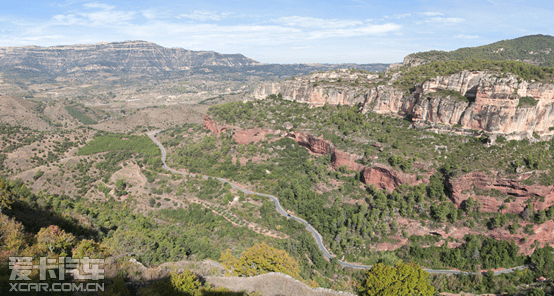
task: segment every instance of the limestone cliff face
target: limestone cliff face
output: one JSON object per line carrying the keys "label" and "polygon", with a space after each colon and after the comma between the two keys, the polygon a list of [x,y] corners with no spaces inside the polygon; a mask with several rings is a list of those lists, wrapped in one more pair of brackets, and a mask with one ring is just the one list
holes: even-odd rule
{"label": "limestone cliff face", "polygon": [[[253,96],[256,100],[265,99],[268,95],[281,93],[284,99],[288,100],[301,102],[316,106],[322,106],[327,103],[333,105],[352,105],[364,102],[368,90],[360,84],[373,82],[379,75],[370,73],[349,72],[346,68],[333,72],[329,72],[317,73],[291,80],[284,81],[280,83],[262,83],[254,91]],[[320,83],[321,81],[326,82],[343,82],[348,83],[343,86],[328,87],[326,83]]]}
{"label": "limestone cliff face", "polygon": [[268,95],[281,93],[285,100],[295,101],[309,104],[317,107],[321,107],[327,103],[333,105],[353,105],[364,101],[363,93],[366,90],[352,89],[346,87],[342,88],[325,88],[322,86],[314,86],[303,81],[286,81],[281,83],[265,83],[260,85],[254,92],[254,98],[259,99],[265,99]]}
{"label": "limestone cliff face", "polygon": [[166,48],[146,41],[128,41],[124,42],[104,43],[85,45],[55,46],[46,48],[37,46],[9,47],[0,48],[0,70],[14,68],[54,74],[101,70],[112,71],[121,71],[131,73],[155,73],[185,70],[192,67],[211,66],[245,66],[258,65],[259,63],[240,54],[224,54],[208,51],[193,51],[180,48]]}
{"label": "limestone cliff face", "polygon": [[[513,139],[528,137],[534,132],[542,136],[553,136],[554,132],[549,129],[554,126],[554,85],[521,81],[511,75],[501,78],[489,73],[480,71],[463,71],[452,75],[433,78],[416,87],[414,94],[408,94],[392,86],[382,85],[368,89],[360,86],[335,86],[327,84],[320,86],[314,86],[313,79],[298,80],[259,85],[254,94],[255,99],[264,99],[267,95],[281,93],[284,99],[307,103],[316,106],[321,106],[326,103],[334,105],[340,104],[353,105],[362,103],[362,112],[395,113],[400,112],[411,115],[415,125],[428,124],[460,125],[464,129],[484,130],[491,133],[510,134]],[[539,102],[534,106],[518,106],[520,97],[530,96]],[[439,92],[444,90],[455,91],[468,98],[472,103]]]}
{"label": "limestone cliff face", "polygon": [[[437,77],[423,83],[420,89],[423,94],[444,90],[452,90],[475,100],[473,104],[465,103],[467,107],[463,110],[463,102],[451,99],[450,108],[447,112],[449,121],[436,120],[432,117],[426,116],[426,112],[442,109],[436,104],[429,108],[425,108],[424,104],[418,109],[414,110],[414,119],[419,120],[425,120],[450,124],[454,122],[460,124],[465,128],[483,130],[496,133],[517,133],[522,134],[535,132],[541,135],[548,135],[553,133],[548,128],[554,126],[554,85],[550,84],[519,82],[515,76],[509,76],[505,78],[499,78],[484,72],[474,72],[465,71],[449,76]],[[520,97],[531,96],[539,102],[534,106],[518,106]]]}

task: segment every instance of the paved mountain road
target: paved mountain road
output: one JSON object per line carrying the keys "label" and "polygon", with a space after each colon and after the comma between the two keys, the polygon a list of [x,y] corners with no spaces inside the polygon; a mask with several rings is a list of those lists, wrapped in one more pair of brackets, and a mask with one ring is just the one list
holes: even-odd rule
{"label": "paved mountain road", "polygon": [[[247,194],[251,194],[266,197],[272,200],[276,207],[276,210],[282,215],[294,219],[304,225],[308,231],[312,233],[320,250],[326,258],[331,259],[335,257],[327,250],[323,243],[322,236],[308,222],[301,218],[287,213],[281,206],[277,197],[267,194],[255,192],[244,189],[233,183],[221,178],[201,175],[205,179],[209,178],[216,179],[224,183],[228,183],[233,187]],[[164,130],[158,130],[147,133],[147,134],[154,143],[161,149],[163,168],[175,174],[188,175],[195,176],[195,174],[189,174],[177,171],[171,168],[166,165],[166,151],[162,144],[155,139],[155,135]],[[474,274],[474,272],[468,272],[456,270],[445,270],[423,269],[427,272],[437,274]],[[338,262],[341,266],[358,269],[368,269],[372,267],[372,265],[363,265],[350,263],[338,260]],[[529,267],[525,265],[494,272],[495,275],[513,272],[517,270],[522,270]]]}

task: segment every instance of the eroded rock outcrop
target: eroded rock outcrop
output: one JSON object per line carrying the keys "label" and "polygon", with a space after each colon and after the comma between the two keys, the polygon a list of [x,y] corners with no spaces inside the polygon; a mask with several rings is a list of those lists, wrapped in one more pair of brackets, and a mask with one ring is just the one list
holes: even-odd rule
{"label": "eroded rock outcrop", "polygon": [[203,126],[204,128],[209,130],[217,136],[219,136],[221,132],[225,132],[227,128],[218,126],[216,122],[209,116],[206,113],[203,118]]}
{"label": "eroded rock outcrop", "polygon": [[337,169],[345,165],[349,170],[353,170],[361,173],[361,177],[363,182],[368,185],[373,184],[379,189],[383,189],[388,191],[392,191],[402,184],[407,183],[411,185],[415,185],[428,180],[429,177],[417,180],[416,176],[399,172],[389,167],[382,165],[378,165],[370,167],[355,162],[363,157],[361,155],[353,154],[335,148],[332,143],[323,139],[317,138],[305,133],[299,132],[293,132],[286,135],[293,139],[302,146],[308,148],[312,153],[320,155],[331,155],[332,168]]}
{"label": "eroded rock outcrop", "polygon": [[301,145],[309,149],[312,153],[320,155],[327,155],[331,153],[334,149],[334,145],[328,141],[318,138],[314,137],[310,134],[299,132],[290,132],[287,136],[291,138]]}
{"label": "eroded rock outcrop", "polygon": [[407,174],[403,173],[382,165],[377,165],[370,167],[364,166],[361,171],[361,177],[363,182],[368,185],[371,184],[375,185],[378,189],[384,189],[390,192],[397,188],[399,185],[405,184],[416,185],[429,180],[425,178],[418,180],[416,176],[411,174]]}
{"label": "eroded rock outcrop", "polygon": [[[488,175],[482,172],[472,172],[465,175],[449,180],[449,186],[452,193],[452,200],[458,208],[463,202],[471,196],[477,198],[481,204],[481,211],[486,212],[504,212],[518,214],[524,210],[527,201],[530,200],[535,210],[542,210],[546,209],[554,204],[554,187],[535,185],[529,186],[521,184],[518,180],[500,178]],[[504,204],[506,208],[503,210],[499,210]]]}
{"label": "eroded rock outcrop", "polygon": [[363,166],[355,161],[362,159],[362,156],[354,154],[349,153],[341,150],[336,149],[332,143],[326,140],[314,137],[308,134],[300,132],[293,132],[286,135],[296,141],[300,145],[305,147],[309,149],[312,153],[320,155],[331,155],[331,162],[334,169],[338,169],[341,167],[346,166],[347,169],[356,171],[360,171]]}
{"label": "eroded rock outcrop", "polygon": [[[316,106],[345,104],[351,106],[361,103],[363,112],[389,113],[396,114],[400,112],[411,115],[415,125],[430,124],[458,125],[464,129],[483,130],[491,133],[510,134],[509,139],[519,139],[532,136],[533,131],[541,136],[553,136],[554,131],[549,129],[554,126],[554,84],[532,83],[518,80],[516,76],[508,75],[502,77],[483,71],[463,71],[449,76],[441,76],[433,78],[416,87],[416,91],[412,95],[388,85],[380,85],[369,89],[358,85],[328,84],[319,87],[309,79],[300,79],[278,83],[262,84],[254,91],[255,99],[262,99],[271,94],[281,94],[284,99],[306,103]],[[519,105],[520,97],[531,97],[537,101],[536,105]],[[468,99],[462,100],[443,91],[455,91]]]}
{"label": "eroded rock outcrop", "polygon": [[234,133],[233,137],[238,144],[246,145],[252,143],[252,142],[257,143],[265,140],[267,135],[272,135],[283,136],[286,134],[280,130],[270,130],[259,128],[255,128],[253,129],[241,130]]}

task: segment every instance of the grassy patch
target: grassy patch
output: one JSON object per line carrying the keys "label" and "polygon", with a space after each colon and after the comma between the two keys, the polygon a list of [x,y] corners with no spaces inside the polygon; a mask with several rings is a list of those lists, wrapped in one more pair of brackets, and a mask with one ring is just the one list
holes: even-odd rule
{"label": "grassy patch", "polygon": [[127,135],[109,134],[98,136],[93,140],[89,142],[79,150],[79,155],[87,155],[110,151],[128,150],[133,152],[142,153],[151,156],[155,156],[160,155],[160,150],[147,136]]}
{"label": "grassy patch", "polygon": [[82,123],[86,125],[95,124],[98,122],[91,118],[77,110],[72,106],[65,106],[65,108],[72,117],[73,117]]}

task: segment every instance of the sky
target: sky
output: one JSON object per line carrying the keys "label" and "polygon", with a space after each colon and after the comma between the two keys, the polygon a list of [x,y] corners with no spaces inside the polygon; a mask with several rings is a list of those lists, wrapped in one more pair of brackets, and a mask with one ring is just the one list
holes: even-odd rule
{"label": "sky", "polygon": [[387,1],[349,0],[295,1],[291,0],[225,1],[182,0],[174,1],[82,1],[78,0],[48,1],[11,0],[0,5],[0,47],[29,45],[46,46],[139,40],[149,41],[165,47],[179,47],[192,50],[207,50],[230,54],[239,53],[263,63],[387,63],[400,62],[410,53],[432,50],[451,50],[488,44],[497,41],[535,34],[554,35],[554,1],[470,0],[429,1],[423,0],[391,0]]}

